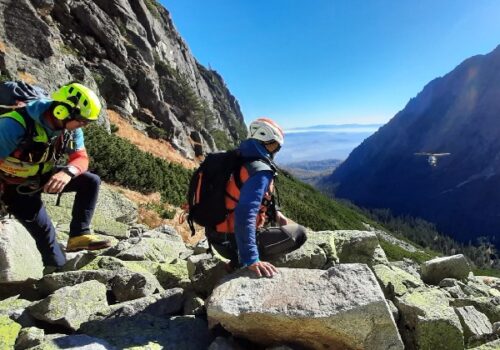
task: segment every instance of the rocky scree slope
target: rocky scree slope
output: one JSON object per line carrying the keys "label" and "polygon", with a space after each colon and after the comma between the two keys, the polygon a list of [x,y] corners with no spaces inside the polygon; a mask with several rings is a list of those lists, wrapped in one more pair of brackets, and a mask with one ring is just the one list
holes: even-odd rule
{"label": "rocky scree slope", "polygon": [[[0,348],[11,349],[186,349],[305,349],[391,349],[498,349],[500,322],[500,279],[473,275],[463,255],[438,258],[420,265],[410,260],[389,262],[379,244],[389,236],[381,231],[344,230],[308,232],[308,241],[298,250],[272,262],[279,267],[279,274],[273,278],[257,278],[243,270],[228,274],[223,259],[207,253],[208,246],[204,240],[195,245],[185,245],[172,227],[164,226],[152,230],[134,223],[137,218],[137,208],[120,194],[104,186],[96,210],[95,230],[113,240],[113,246],[103,251],[67,253],[68,261],[62,271],[43,276],[40,256],[31,237],[15,220],[3,219],[0,226]],[[54,196],[44,195],[50,215],[55,218],[61,244],[67,241],[68,219],[72,202],[69,194],[57,208]],[[406,244],[403,249],[417,249]]]}
{"label": "rocky scree slope", "polygon": [[59,86],[73,80],[81,81],[97,91],[107,103],[107,107],[134,121],[137,128],[147,131],[152,136],[166,139],[186,157],[191,158],[235,143],[246,136],[246,130],[238,102],[227,89],[221,75],[200,65],[174,27],[168,11],[154,0],[0,0],[0,80],[23,79],[53,91]]}
{"label": "rocky scree slope", "polygon": [[[498,119],[500,84],[500,46],[490,53],[469,58],[444,77],[433,80],[388,123],[357,147],[323,184],[330,188],[334,187],[335,196],[349,199],[361,206],[376,208],[389,208],[396,214],[409,214],[437,224],[439,230],[463,241],[486,235],[498,237],[500,192],[500,129]],[[439,159],[436,167],[429,166],[426,157],[414,156],[416,152],[448,152],[452,154]]]}

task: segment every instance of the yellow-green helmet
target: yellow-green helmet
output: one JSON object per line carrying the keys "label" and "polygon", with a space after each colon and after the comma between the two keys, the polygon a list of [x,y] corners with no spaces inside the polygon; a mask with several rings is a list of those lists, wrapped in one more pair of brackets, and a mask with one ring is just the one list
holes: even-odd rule
{"label": "yellow-green helmet", "polygon": [[[60,89],[53,93],[51,97],[55,101],[62,102],[68,105],[73,109],[78,111],[76,118],[83,118],[92,121],[97,120],[102,106],[97,96],[93,91],[78,83],[72,83],[62,86]],[[71,118],[75,117],[73,111],[70,113],[66,113],[55,113],[56,118],[61,119]]]}

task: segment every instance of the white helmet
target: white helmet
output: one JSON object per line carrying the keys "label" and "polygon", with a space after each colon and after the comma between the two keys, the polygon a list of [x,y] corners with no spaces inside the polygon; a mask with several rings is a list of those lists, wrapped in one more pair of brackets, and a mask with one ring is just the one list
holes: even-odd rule
{"label": "white helmet", "polygon": [[280,146],[282,146],[284,142],[284,134],[282,130],[273,120],[266,118],[259,118],[252,122],[249,127],[249,138],[255,139],[266,143],[275,141],[279,143]]}

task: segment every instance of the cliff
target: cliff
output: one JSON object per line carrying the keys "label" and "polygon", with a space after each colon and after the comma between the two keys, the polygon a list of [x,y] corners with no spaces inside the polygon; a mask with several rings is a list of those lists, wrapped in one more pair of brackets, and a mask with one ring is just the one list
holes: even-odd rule
{"label": "cliff", "polygon": [[[97,90],[109,108],[126,117],[152,136],[166,139],[184,156],[190,158],[233,144],[246,136],[246,129],[237,100],[230,93],[220,75],[198,63],[174,27],[168,11],[154,0],[31,0],[1,0],[0,5],[0,80],[23,79],[52,91],[62,84],[75,80],[80,81]],[[105,114],[103,120],[108,123]]]}

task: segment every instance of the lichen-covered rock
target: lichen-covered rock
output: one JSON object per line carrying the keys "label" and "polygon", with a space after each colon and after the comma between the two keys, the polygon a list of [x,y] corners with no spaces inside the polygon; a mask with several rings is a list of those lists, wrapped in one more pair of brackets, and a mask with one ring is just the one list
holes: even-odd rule
{"label": "lichen-covered rock", "polygon": [[478,347],[470,348],[470,350],[496,350],[500,349],[500,339],[490,342],[486,343],[479,346]]}
{"label": "lichen-covered rock", "polygon": [[324,250],[319,246],[310,241],[306,241],[300,248],[296,250],[284,255],[277,258],[272,258],[268,260],[277,267],[301,268],[316,269],[320,269],[324,268],[327,264],[328,260]]}
{"label": "lichen-covered rock", "polygon": [[101,269],[92,271],[86,270],[55,273],[44,276],[38,283],[38,287],[42,294],[48,295],[61,288],[76,285],[88,281],[95,280],[107,285],[110,280],[114,278],[117,272],[111,270]]}
{"label": "lichen-covered rock", "polygon": [[404,260],[399,261],[395,261],[389,262],[389,265],[397,267],[401,269],[419,279],[421,279],[420,272],[420,265],[416,262],[410,259],[406,258],[402,259]]}
{"label": "lichen-covered rock", "polygon": [[500,298],[482,297],[468,297],[466,298],[459,298],[450,300],[450,305],[456,307],[474,306],[478,311],[486,315],[491,323],[500,322]]}
{"label": "lichen-covered rock", "polygon": [[371,265],[373,264],[374,256],[379,243],[377,236],[374,232],[368,231],[344,230],[336,230],[334,234],[335,245],[340,263],[365,263]]}
{"label": "lichen-covered rock", "polygon": [[372,266],[374,264],[385,264],[389,263],[389,261],[382,247],[378,244],[375,249],[372,262]]}
{"label": "lichen-covered rock", "polygon": [[20,282],[32,279],[37,279],[42,278],[43,266],[40,254],[33,239],[23,226],[17,220],[11,219],[2,219],[0,222],[0,285],[4,282]]}
{"label": "lichen-covered rock", "polygon": [[129,317],[144,313],[159,317],[164,317],[173,315],[178,313],[183,309],[184,295],[184,291],[180,288],[174,288],[162,292],[137,299],[123,302],[112,305],[107,309],[100,312],[91,318],[92,321],[121,317]]}
{"label": "lichen-covered rock", "polygon": [[226,267],[226,263],[217,257],[209,254],[203,254],[199,255],[194,255],[189,257],[187,263],[189,278],[192,281],[191,286],[194,291],[204,296],[208,296],[219,281],[228,274]]}
{"label": "lichen-covered rock", "polygon": [[184,260],[178,259],[170,263],[165,263],[159,264],[155,274],[159,282],[165,289],[177,287],[187,287],[190,282],[188,273],[187,262]]}
{"label": "lichen-covered rock", "polygon": [[404,271],[394,266],[378,264],[372,267],[374,273],[383,289],[384,293],[388,299],[392,299],[395,296],[402,296],[410,290],[424,285],[423,281]]}
{"label": "lichen-covered rock", "polygon": [[22,350],[34,347],[41,344],[44,340],[45,333],[43,329],[33,327],[22,328],[16,340],[15,349],[18,350]]}
{"label": "lichen-covered rock", "polygon": [[378,238],[383,240],[393,245],[395,245],[411,253],[419,252],[423,251],[416,248],[416,247],[408,242],[399,239],[383,231],[379,230],[374,230],[373,228],[373,232],[375,232]]}
{"label": "lichen-covered rock", "polygon": [[6,315],[0,315],[0,349],[13,349],[17,337],[21,329],[21,325],[12,320]]}
{"label": "lichen-covered rock", "polygon": [[462,253],[457,255],[437,258],[424,262],[421,267],[421,275],[423,281],[429,284],[438,285],[441,280],[445,278],[466,279],[471,270],[470,265]]}
{"label": "lichen-covered rock", "polygon": [[326,269],[338,263],[338,259],[335,246],[334,231],[323,231],[319,232],[307,231],[307,241],[298,249],[285,255],[272,260],[272,263],[279,267],[303,268]]}
{"label": "lichen-covered rock", "polygon": [[19,324],[23,327],[29,327],[33,325],[35,320],[30,316],[26,309],[32,302],[27,300],[21,299],[20,300],[19,295],[17,295],[0,301],[0,315],[6,315]]}
{"label": "lichen-covered rock", "polygon": [[256,278],[248,271],[229,276],[215,288],[206,305],[209,320],[212,325],[219,323],[234,335],[267,345],[276,345],[293,342],[298,345],[314,349],[403,349],[403,345],[385,298],[373,274],[367,266],[362,264],[341,264],[326,270],[311,270],[280,268],[278,274],[272,278]]}
{"label": "lichen-covered rock", "polygon": [[6,315],[10,316],[11,315],[17,310],[23,310],[31,304],[31,302],[30,301],[19,298],[19,295],[2,300],[0,300],[0,315]]}
{"label": "lichen-covered rock", "polygon": [[84,334],[75,334],[73,335],[65,335],[47,336],[45,340],[40,345],[30,348],[30,350],[91,350],[118,350],[117,348],[111,345],[104,340],[94,337],[89,336]]}
{"label": "lichen-covered rock", "polygon": [[126,245],[123,250],[118,253],[116,257],[122,260],[136,261],[147,260],[157,262],[171,262],[179,258],[182,253],[189,251],[182,242],[177,242],[169,240],[156,238],[142,238],[139,242],[135,242],[127,247]]}
{"label": "lichen-covered rock", "polygon": [[106,286],[98,281],[88,281],[77,285],[69,287],[65,287],[57,290],[53,294],[42,300],[33,304],[28,308],[31,315],[37,319],[51,323],[61,325],[73,330],[78,330],[81,324],[89,319],[90,316],[108,307],[106,296]]}
{"label": "lichen-covered rock", "polygon": [[115,296],[117,301],[121,302],[140,298],[151,295],[155,293],[163,291],[163,289],[154,275],[148,272],[139,273],[126,270],[127,269],[121,269],[110,282],[112,291]]}
{"label": "lichen-covered rock", "polygon": [[12,320],[6,315],[0,315],[0,349],[13,349],[18,335],[21,329],[21,325]]}
{"label": "lichen-covered rock", "polygon": [[493,331],[491,322],[488,320],[487,316],[482,313],[478,311],[472,306],[461,307],[455,308],[455,311],[459,317],[464,333],[465,340],[471,337],[478,337],[487,334],[491,334]]}
{"label": "lichen-covered rock", "polygon": [[402,334],[405,344],[408,349],[438,349],[449,350],[464,349],[464,344],[463,333],[460,321],[453,308],[449,306],[449,302],[448,298],[444,292],[438,289],[421,289],[410,291],[400,297],[395,297],[395,303],[400,313],[400,329],[404,330]]}
{"label": "lichen-covered rock", "polygon": [[472,296],[480,297],[481,296],[500,297],[500,291],[494,287],[496,283],[489,279],[482,276],[479,277],[471,276],[467,280],[466,287],[464,291],[467,295]]}
{"label": "lichen-covered rock", "polygon": [[170,317],[172,318],[158,317],[142,313],[136,316],[112,318],[100,321],[92,321],[82,325],[81,331],[89,335],[103,339],[120,349],[132,349],[162,349],[205,350],[209,346],[211,339],[206,322],[199,318],[195,318],[190,316]]}
{"label": "lichen-covered rock", "polygon": [[[107,185],[103,184],[100,188],[98,200],[92,222],[92,226],[95,232],[115,237],[121,239],[128,238],[129,234],[127,223],[137,220],[137,205],[126,198],[118,192],[113,190]],[[58,196],[47,194],[42,195],[48,211],[53,221],[70,223],[72,215],[71,214],[75,197],[75,193],[64,193],[61,197],[60,206],[55,206],[57,197]]]}

